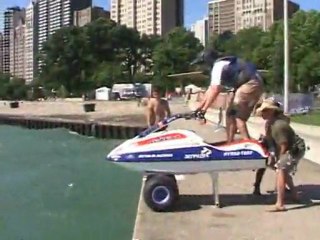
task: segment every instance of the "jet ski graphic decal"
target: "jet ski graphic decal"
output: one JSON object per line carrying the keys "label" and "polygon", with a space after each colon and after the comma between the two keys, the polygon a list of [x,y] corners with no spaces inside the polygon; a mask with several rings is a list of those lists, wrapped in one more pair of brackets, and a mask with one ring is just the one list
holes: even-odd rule
{"label": "jet ski graphic decal", "polygon": [[187,137],[185,134],[177,133],[169,133],[160,136],[154,137],[144,140],[137,142],[137,145],[140,146],[146,145],[150,144],[155,143],[166,141],[172,140],[183,139]]}

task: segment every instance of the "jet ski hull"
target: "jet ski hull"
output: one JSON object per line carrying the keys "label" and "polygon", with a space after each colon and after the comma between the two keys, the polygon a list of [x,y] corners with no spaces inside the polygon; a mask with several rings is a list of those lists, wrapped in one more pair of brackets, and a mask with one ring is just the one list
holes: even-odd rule
{"label": "jet ski hull", "polygon": [[166,211],[171,209],[177,201],[179,193],[178,187],[174,174],[187,174],[208,173],[211,175],[215,205],[220,207],[218,187],[218,172],[225,171],[252,170],[266,167],[266,159],[270,156],[267,150],[258,140],[250,140],[236,141],[230,144],[210,144],[206,142],[198,135],[192,131],[182,130],[158,131],[162,129],[171,122],[181,118],[189,119],[197,117],[195,113],[190,114],[179,114],[166,119],[159,124],[148,129],[141,133],[135,138],[127,140],[111,151],[106,157],[108,161],[131,170],[139,171],[147,173],[148,175],[143,188],[143,194],[145,202],[149,207],[155,211]]}
{"label": "jet ski hull", "polygon": [[168,161],[164,162],[141,162],[138,164],[134,162],[127,162],[115,163],[130,170],[142,172],[156,172],[160,173],[181,174],[209,173],[215,171],[228,171],[249,170],[253,170],[266,167],[266,159],[253,159],[231,160],[225,160],[217,159],[210,161],[200,161],[172,162]]}
{"label": "jet ski hull", "polygon": [[235,142],[231,144],[224,144],[216,146],[204,142],[203,139],[193,132],[186,130],[173,130],[154,133],[144,138],[137,138],[129,140],[125,142],[113,150],[107,157],[109,161],[132,170],[147,172],[164,172],[177,174],[184,173],[196,173],[218,171],[248,170],[262,168],[266,166],[266,161],[268,154],[261,144],[255,140],[246,140]]}

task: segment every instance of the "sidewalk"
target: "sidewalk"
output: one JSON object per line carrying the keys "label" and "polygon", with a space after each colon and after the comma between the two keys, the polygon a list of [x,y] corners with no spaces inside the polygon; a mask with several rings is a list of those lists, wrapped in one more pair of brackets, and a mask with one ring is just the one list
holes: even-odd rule
{"label": "sidewalk", "polygon": [[[144,202],[140,200],[137,216],[137,224],[134,239],[145,240],[209,240],[213,239],[218,240],[283,240],[287,239],[294,240],[300,240],[304,239],[313,240],[318,240],[320,233],[319,223],[320,209],[320,167],[313,164],[307,161],[302,161],[300,167],[300,169],[295,178],[295,181],[305,198],[306,204],[302,205],[287,204],[289,211],[282,213],[270,213],[265,210],[270,209],[275,201],[275,195],[267,195],[263,197],[255,197],[251,194],[254,177],[254,172],[250,171],[236,172],[229,172],[220,174],[220,195],[221,203],[226,205],[221,209],[212,208],[210,178],[206,175],[201,175],[187,176],[185,180],[179,181],[179,188],[182,195],[179,203],[179,207],[176,212],[168,213],[156,213],[149,210],[146,206]],[[274,173],[268,170],[262,185],[263,193],[274,188]]]}
{"label": "sidewalk", "polygon": [[[275,201],[275,195],[267,194],[261,197],[255,197],[251,194],[255,173],[251,171],[231,172],[221,173],[219,181],[221,203],[225,206],[221,209],[217,209],[212,206],[211,183],[208,175],[203,174],[183,176],[178,182],[181,198],[178,208],[175,212],[167,213],[156,213],[147,208],[141,197],[139,204],[134,235],[133,239],[146,240],[208,240],[212,239],[219,240],[281,240],[285,239],[296,240],[306,239],[311,240],[319,240],[320,230],[319,226],[320,206],[320,166],[305,160],[300,165],[294,180],[302,194],[305,204],[297,205],[288,202],[287,207],[290,211],[282,213],[270,213],[266,211],[270,208]],[[224,131],[213,133],[210,125],[202,126],[194,121],[181,121],[170,127],[177,128],[185,128],[195,130],[207,141],[225,139]],[[264,194],[268,190],[274,190],[275,181],[274,172],[267,170],[261,189]]]}

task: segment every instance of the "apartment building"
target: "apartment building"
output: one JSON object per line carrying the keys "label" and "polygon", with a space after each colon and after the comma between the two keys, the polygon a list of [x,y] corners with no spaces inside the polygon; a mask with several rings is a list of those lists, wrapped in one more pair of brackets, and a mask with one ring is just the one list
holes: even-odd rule
{"label": "apartment building", "polygon": [[38,2],[36,1],[31,1],[27,8],[26,9],[25,32],[25,73],[24,80],[25,78],[27,84],[31,83],[33,80],[37,72],[37,64],[36,57],[38,50],[38,17],[39,17],[38,13],[39,9]]}
{"label": "apartment building", "polygon": [[38,5],[38,47],[39,51],[43,48],[43,44],[46,42],[48,35],[48,5],[49,1],[47,0],[39,0]]}
{"label": "apartment building", "polygon": [[[208,3],[208,22],[209,32],[212,33],[220,34],[226,31],[230,31],[235,33],[242,29],[253,27],[259,27],[265,31],[269,29],[275,21],[279,20],[283,18],[283,0],[214,0]],[[290,18],[295,12],[299,10],[299,5],[291,1],[288,1],[288,13]]]}
{"label": "apartment building", "polygon": [[103,8],[99,7],[90,7],[92,6],[89,7],[82,10],[76,11],[74,12],[74,16],[73,25],[76,26],[81,27],[99,18],[111,19],[110,18],[110,13],[109,11],[105,11]]}
{"label": "apartment building", "polygon": [[[9,46],[10,52],[10,74],[14,76],[23,77],[23,71],[24,67],[19,65],[21,59],[18,57],[24,57],[24,46],[25,16],[25,10],[24,7],[21,11],[14,14],[13,22],[13,26],[10,30],[10,48]],[[19,76],[16,74],[19,73]]]}
{"label": "apartment building", "polygon": [[224,32],[229,31],[235,33],[236,28],[235,27],[235,0],[215,0],[208,3],[208,25],[209,31],[210,33],[221,34]]}
{"label": "apartment building", "polygon": [[24,19],[20,19],[18,25],[14,30],[13,51],[13,55],[10,56],[10,73],[14,76],[20,78],[25,78],[25,71],[26,67],[25,60],[26,51],[25,44],[25,29],[26,27]]}
{"label": "apartment building", "polygon": [[3,71],[2,65],[3,53],[3,49],[2,51],[3,47],[3,35],[0,31],[0,73],[4,72]]}
{"label": "apartment building", "polygon": [[14,43],[14,37],[15,29],[18,25],[19,22],[24,18],[25,14],[25,10],[18,7],[13,7],[11,8],[7,8],[4,13],[4,28],[3,32],[2,51],[2,68],[3,72],[9,74],[14,71],[14,58],[15,54]]}
{"label": "apartment building", "polygon": [[[253,26],[259,27],[265,31],[269,29],[275,21],[282,19],[284,15],[283,13],[284,11],[283,0],[235,0],[235,19],[236,31],[246,28],[255,27]],[[291,1],[288,1],[288,16],[291,17],[295,12],[299,10],[299,5]]]}
{"label": "apartment building", "polygon": [[4,19],[4,10],[0,10],[0,71],[2,74],[3,70],[2,66],[3,64],[3,39],[4,35],[3,37]]}
{"label": "apartment building", "polygon": [[195,37],[199,39],[202,45],[205,46],[207,45],[208,37],[208,18],[204,18],[204,19],[196,21],[196,23],[191,26],[191,31],[194,32]]}
{"label": "apartment building", "polygon": [[[38,43],[38,48],[40,52],[43,47],[44,43],[47,41],[48,37],[52,34],[57,30],[63,27],[73,26],[73,16],[75,11],[78,11],[90,7],[92,4],[92,0],[38,0],[39,8],[39,20]],[[39,61],[39,67],[41,68],[43,62]]]}
{"label": "apartment building", "polygon": [[165,34],[175,27],[179,26],[183,26],[184,22],[184,0],[111,0],[111,19],[120,24],[126,25],[128,27],[137,29],[141,34],[146,34],[151,35],[155,34],[159,35],[163,35]]}

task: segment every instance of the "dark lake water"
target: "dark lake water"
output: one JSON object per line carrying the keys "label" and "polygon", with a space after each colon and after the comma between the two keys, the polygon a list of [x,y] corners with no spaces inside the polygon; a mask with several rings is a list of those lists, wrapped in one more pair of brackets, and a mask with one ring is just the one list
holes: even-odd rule
{"label": "dark lake water", "polygon": [[66,130],[61,129],[51,130],[30,130],[14,127],[0,126],[0,239],[7,240],[61,240],[65,239],[72,240],[104,240],[108,239],[127,240],[131,239],[133,230],[141,184],[141,175],[121,168],[106,161],[104,156],[121,141],[113,140],[99,140],[71,134]]}

